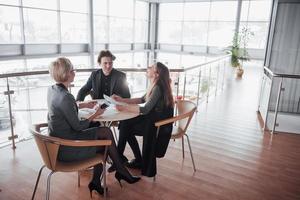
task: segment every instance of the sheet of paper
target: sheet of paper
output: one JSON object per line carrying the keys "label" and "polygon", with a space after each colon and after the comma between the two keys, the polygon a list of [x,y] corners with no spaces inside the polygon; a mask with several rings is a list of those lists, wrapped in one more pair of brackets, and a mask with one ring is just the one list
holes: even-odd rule
{"label": "sheet of paper", "polygon": [[85,118],[91,115],[97,111],[95,109],[85,108],[81,108],[83,109],[79,109],[78,114],[79,120],[81,118]]}
{"label": "sheet of paper", "polygon": [[[78,114],[79,119],[84,118],[86,118],[95,113],[96,111],[95,109],[83,108],[81,109],[79,109]],[[104,117],[114,115],[119,112],[115,107],[116,106],[112,105],[107,108],[106,109],[102,115]]]}
{"label": "sheet of paper", "polygon": [[108,96],[104,94],[103,96],[106,101],[110,104],[119,105],[126,105],[126,103],[120,102],[119,102]]}
{"label": "sheet of paper", "polygon": [[116,106],[111,105],[113,106],[110,106],[106,109],[102,115],[104,117],[114,115],[119,112],[115,107]]}

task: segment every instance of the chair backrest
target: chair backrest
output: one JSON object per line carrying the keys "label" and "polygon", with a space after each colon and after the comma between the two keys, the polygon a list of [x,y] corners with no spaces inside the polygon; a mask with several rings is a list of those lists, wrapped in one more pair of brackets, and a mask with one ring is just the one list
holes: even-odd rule
{"label": "chair backrest", "polygon": [[178,127],[183,131],[181,135],[183,135],[186,131],[194,114],[194,113],[196,110],[196,106],[193,102],[186,100],[178,100],[177,105],[178,112],[178,116],[184,116],[183,118],[178,121]]}
{"label": "chair backrest", "polygon": [[37,145],[40,153],[45,165],[51,170],[55,171],[56,164],[57,160],[58,151],[60,144],[54,139],[56,138],[47,135],[43,135],[41,132],[41,128],[44,127],[48,127],[48,125],[46,124],[36,124],[38,125],[34,125],[32,129],[30,130],[33,135]]}

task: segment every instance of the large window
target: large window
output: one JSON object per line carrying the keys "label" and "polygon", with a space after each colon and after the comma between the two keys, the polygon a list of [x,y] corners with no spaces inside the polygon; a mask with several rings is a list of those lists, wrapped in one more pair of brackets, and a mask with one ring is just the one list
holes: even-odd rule
{"label": "large window", "polygon": [[23,6],[30,7],[39,8],[54,9],[54,10],[57,9],[57,0],[22,0],[22,2]]}
{"label": "large window", "polygon": [[203,46],[207,45],[208,31],[208,24],[207,22],[199,21],[185,21],[183,24],[183,39],[182,43],[186,45],[203,45]]}
{"label": "large window", "polygon": [[19,0],[8,0],[10,1],[4,0],[0,0],[0,4],[14,5],[19,5]]}
{"label": "large window", "polygon": [[87,43],[88,41],[88,18],[87,14],[73,13],[63,13],[65,12],[61,13],[61,39],[63,43]]}
{"label": "large window", "polygon": [[134,7],[134,1],[132,0],[109,0],[109,15],[115,17],[120,17],[133,19]]}
{"label": "large window", "polygon": [[[115,52],[118,51],[137,51],[144,50],[148,46],[143,44],[148,42],[149,10],[149,3],[145,1],[133,0],[93,0],[93,15],[90,14],[90,0],[82,0],[78,1],[68,0],[12,0],[6,1],[0,0],[0,46],[0,57],[9,56],[9,58],[22,56],[29,57],[43,57],[54,56],[58,54],[63,54],[79,56],[83,53],[88,53],[92,50],[96,53],[103,49],[108,48]],[[89,48],[92,47],[91,42],[94,42],[94,48]],[[92,35],[90,30],[95,31]]]}
{"label": "large window", "polygon": [[[24,14],[25,42],[28,43],[58,43],[58,33],[57,16],[57,12],[55,11],[40,10],[34,9],[28,9],[26,8],[23,10]],[[45,23],[45,19],[47,19],[47,23]]]}
{"label": "large window", "polygon": [[[221,52],[225,52],[221,50],[230,45],[235,32],[237,13],[237,9],[238,1],[194,1],[196,2],[173,3],[159,3],[159,18],[158,43],[163,44],[159,46],[161,50],[173,51],[182,49],[180,45],[187,46],[198,46],[197,51],[204,53],[210,53],[210,50],[214,51],[218,48]],[[266,42],[267,31],[270,14],[271,0],[246,0],[242,2],[240,27],[247,27],[255,34],[249,41],[249,48],[264,49]],[[177,48],[173,47],[177,44]],[[192,49],[190,48],[184,48],[185,49]]]}
{"label": "large window", "polygon": [[99,15],[106,15],[108,14],[107,5],[108,5],[107,0],[93,0],[93,8],[94,14]]}
{"label": "large window", "polygon": [[210,17],[209,21],[234,21],[236,20],[237,8],[237,1],[213,1],[211,2]]}
{"label": "large window", "polygon": [[204,2],[182,3],[166,3],[160,4],[159,15],[159,43],[179,44],[188,45],[212,46],[223,47],[228,46],[234,34],[235,22],[237,6],[237,2],[232,1],[220,2],[215,1],[211,2]]}
{"label": "large window", "polygon": [[[147,43],[148,23],[148,11],[149,7],[147,2],[130,0],[105,0],[97,1],[99,0],[94,0],[94,39],[95,43],[105,43],[120,44],[141,43]],[[130,46],[126,49],[130,49]]]}
{"label": "large window", "polygon": [[[160,4],[159,11],[159,30],[158,39],[159,43],[179,44],[183,43],[181,42],[182,36],[182,29],[183,9],[183,4],[181,3],[172,3],[168,4]],[[176,15],[173,14],[176,13]]]}
{"label": "large window", "polygon": [[137,43],[146,43],[148,38],[147,39],[148,29],[148,5],[146,2],[136,1],[135,12],[135,21],[134,28],[135,26],[134,38],[134,42]]}
{"label": "large window", "polygon": [[229,46],[232,40],[234,33],[235,23],[233,22],[229,22],[215,21],[217,22],[212,22],[209,24],[208,43],[209,46],[225,47]]}
{"label": "large window", "polygon": [[108,18],[105,16],[101,16],[95,15],[94,18],[94,39],[95,43],[108,43]]}
{"label": "large window", "polygon": [[[0,0],[0,44],[6,47],[0,49],[0,56],[40,56],[56,55],[65,53],[76,56],[88,53],[94,48],[96,54],[102,49],[109,48],[114,52],[137,51],[147,49],[148,33],[155,34],[149,30],[149,2],[137,0],[93,0],[93,14],[91,18],[89,6],[90,0],[75,1],[71,0],[14,0],[6,1]],[[185,51],[207,53],[219,51],[230,45],[236,27],[237,1],[202,1],[187,1],[179,3],[162,3],[158,1],[158,25],[158,40],[160,50],[175,51]],[[240,28],[247,27],[254,33],[254,37],[249,39],[248,47],[261,50],[265,47],[271,4],[271,0],[242,0]],[[89,49],[91,40],[95,43],[94,47]],[[92,26],[94,34],[89,34]],[[130,66],[138,65],[131,61]],[[94,24],[90,24],[90,19],[93,19]]]}
{"label": "large window", "polygon": [[60,0],[60,9],[66,11],[71,11],[76,12],[87,13],[88,11],[88,0],[82,0],[78,1],[70,0]]}
{"label": "large window", "polygon": [[248,44],[249,48],[254,48],[263,49],[265,48],[267,36],[269,20],[270,16],[271,2],[270,0],[261,1],[259,0],[252,0],[250,1],[243,1],[241,13],[241,20],[240,29],[244,27],[248,28],[250,31],[254,33],[254,37],[250,37]]}
{"label": "large window", "polygon": [[182,30],[182,22],[176,21],[160,21],[159,24],[159,43],[179,44],[181,44],[181,42],[182,36],[181,38]]}
{"label": "large window", "polygon": [[20,22],[19,18],[20,18],[19,12],[19,8],[16,7],[0,6],[0,44],[21,43],[22,41],[20,26]]}
{"label": "large window", "polygon": [[122,18],[110,17],[110,21],[109,28],[110,26],[109,33],[109,37],[110,43],[132,43],[133,41],[133,20],[131,19]]}

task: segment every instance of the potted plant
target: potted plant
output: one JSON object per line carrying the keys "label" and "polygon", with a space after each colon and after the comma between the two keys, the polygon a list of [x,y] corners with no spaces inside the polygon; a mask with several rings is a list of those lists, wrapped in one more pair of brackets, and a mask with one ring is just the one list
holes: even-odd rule
{"label": "potted plant", "polygon": [[231,65],[236,68],[236,71],[237,77],[242,77],[242,76],[244,72],[242,64],[243,64],[243,61],[249,61],[250,59],[247,49],[248,42],[250,37],[254,35],[255,34],[248,29],[249,28],[243,27],[241,31],[235,33],[232,41],[232,45],[230,47],[229,45],[228,53],[232,54],[231,55]]}

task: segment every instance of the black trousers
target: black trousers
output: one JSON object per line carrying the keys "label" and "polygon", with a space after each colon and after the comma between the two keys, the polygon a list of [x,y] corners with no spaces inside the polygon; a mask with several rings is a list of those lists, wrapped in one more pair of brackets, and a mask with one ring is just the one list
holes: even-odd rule
{"label": "black trousers", "polygon": [[[153,120],[147,115],[140,115],[140,116],[127,120],[123,121],[120,124],[119,134],[118,147],[118,151],[122,158],[125,148],[127,141],[131,148],[136,159],[142,162],[142,175],[152,177],[156,175],[156,159],[155,155],[156,133],[156,129],[154,126]],[[143,137],[142,155],[141,152],[135,135]]]}

